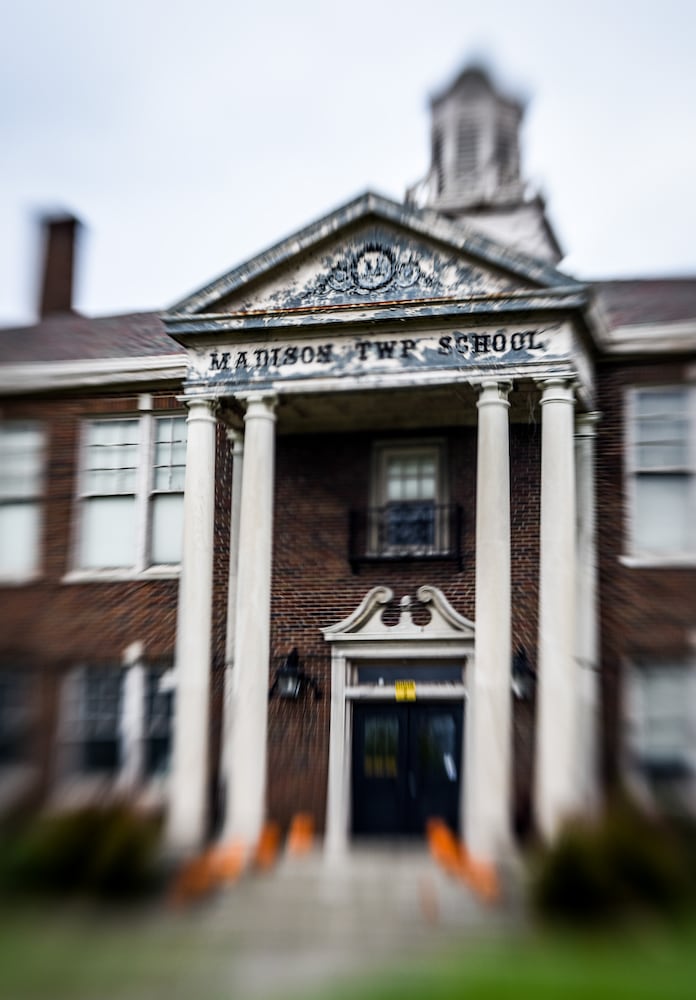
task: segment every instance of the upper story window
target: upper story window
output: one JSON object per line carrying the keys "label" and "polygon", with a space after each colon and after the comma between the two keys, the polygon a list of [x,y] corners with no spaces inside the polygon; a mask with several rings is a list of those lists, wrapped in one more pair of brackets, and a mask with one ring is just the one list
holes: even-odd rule
{"label": "upper story window", "polygon": [[42,430],[37,423],[19,422],[0,423],[0,578],[20,579],[32,577],[38,571],[40,559],[40,503],[41,499],[44,443]]}
{"label": "upper story window", "polygon": [[381,464],[378,486],[385,515],[383,528],[384,534],[383,542],[389,547],[432,550],[436,542],[436,505],[438,500],[439,468],[440,451],[437,447],[414,447],[405,449],[383,449],[381,456]]}
{"label": "upper story window", "polygon": [[154,447],[151,485],[150,490],[150,559],[153,564],[179,563],[181,558],[183,499],[186,451],[186,418],[182,416],[156,418],[154,422]]}
{"label": "upper story window", "polygon": [[630,418],[629,471],[631,482],[631,547],[633,555],[670,559],[696,555],[696,391],[686,386],[637,389],[630,396]]}
{"label": "upper story window", "polygon": [[430,439],[410,442],[379,442],[373,448],[368,508],[351,510],[349,544],[349,557],[353,571],[357,573],[360,563],[378,560],[439,559],[459,559],[461,551],[461,509],[447,502],[445,441]]}
{"label": "upper story window", "polygon": [[186,418],[182,416],[156,416],[147,414],[140,417],[92,420],[85,428],[81,485],[81,512],[78,563],[80,569],[121,569],[142,570],[150,566],[178,564],[181,557],[183,500],[186,440]]}

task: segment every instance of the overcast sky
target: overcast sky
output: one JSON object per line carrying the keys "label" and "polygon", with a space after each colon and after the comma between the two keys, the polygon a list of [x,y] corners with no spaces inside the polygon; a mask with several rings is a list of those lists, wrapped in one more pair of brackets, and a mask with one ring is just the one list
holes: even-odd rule
{"label": "overcast sky", "polygon": [[429,150],[428,99],[473,58],[485,58],[499,84],[528,100],[523,137],[524,172],[542,191],[566,257],[562,267],[580,277],[603,277],[696,274],[696,5],[689,0],[586,0],[574,3],[557,0],[414,0],[332,3],[304,0],[241,3],[230,0],[0,0],[0,324],[32,321],[36,296],[37,218],[44,211],[69,210],[85,222],[78,276],[77,307],[90,315],[163,307],[369,188],[400,201],[407,186],[426,173]]}

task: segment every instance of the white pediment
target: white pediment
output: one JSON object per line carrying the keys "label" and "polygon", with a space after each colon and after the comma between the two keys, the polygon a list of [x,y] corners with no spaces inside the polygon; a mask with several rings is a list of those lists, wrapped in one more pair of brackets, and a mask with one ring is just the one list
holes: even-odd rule
{"label": "white pediment", "polygon": [[402,597],[399,603],[400,613],[398,622],[392,625],[385,624],[383,617],[386,607],[394,598],[393,590],[384,586],[377,586],[368,592],[359,606],[348,617],[334,625],[321,629],[327,642],[391,640],[473,640],[475,628],[473,623],[454,610],[443,593],[436,587],[425,585],[418,588],[416,596],[419,603],[425,605],[430,615],[429,621],[423,625],[416,625],[411,612],[412,602],[409,596]]}
{"label": "white pediment", "polygon": [[312,311],[397,304],[407,307],[415,302],[497,298],[526,292],[532,294],[579,285],[547,264],[500,246],[479,234],[434,212],[414,209],[368,194],[228,273],[172,308],[170,318],[225,315],[306,314]]}
{"label": "white pediment", "polygon": [[244,312],[258,309],[271,311],[389,303],[403,303],[421,300],[497,295],[519,289],[523,284],[504,274],[483,266],[473,258],[415,237],[410,232],[375,223],[361,227],[349,237],[344,237],[306,259],[295,261],[271,280],[223,299],[217,307],[223,312]]}

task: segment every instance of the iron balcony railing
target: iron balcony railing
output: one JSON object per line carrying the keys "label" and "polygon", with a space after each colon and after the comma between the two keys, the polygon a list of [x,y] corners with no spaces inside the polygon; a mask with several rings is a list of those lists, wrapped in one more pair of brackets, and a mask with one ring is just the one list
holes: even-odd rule
{"label": "iron balcony railing", "polygon": [[361,563],[390,560],[395,561],[437,559],[455,559],[461,569],[462,508],[457,505],[439,505],[424,501],[412,502],[394,502],[381,507],[350,511],[349,556],[352,569],[357,572]]}

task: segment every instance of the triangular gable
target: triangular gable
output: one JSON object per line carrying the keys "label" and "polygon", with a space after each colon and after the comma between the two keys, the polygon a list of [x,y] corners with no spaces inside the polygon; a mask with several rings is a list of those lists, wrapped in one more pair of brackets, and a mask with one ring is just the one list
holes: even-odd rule
{"label": "triangular gable", "polygon": [[368,304],[499,296],[524,291],[581,289],[581,285],[544,262],[504,248],[485,237],[434,212],[402,205],[368,193],[209,284],[170,309],[169,316],[213,315],[306,310]]}

